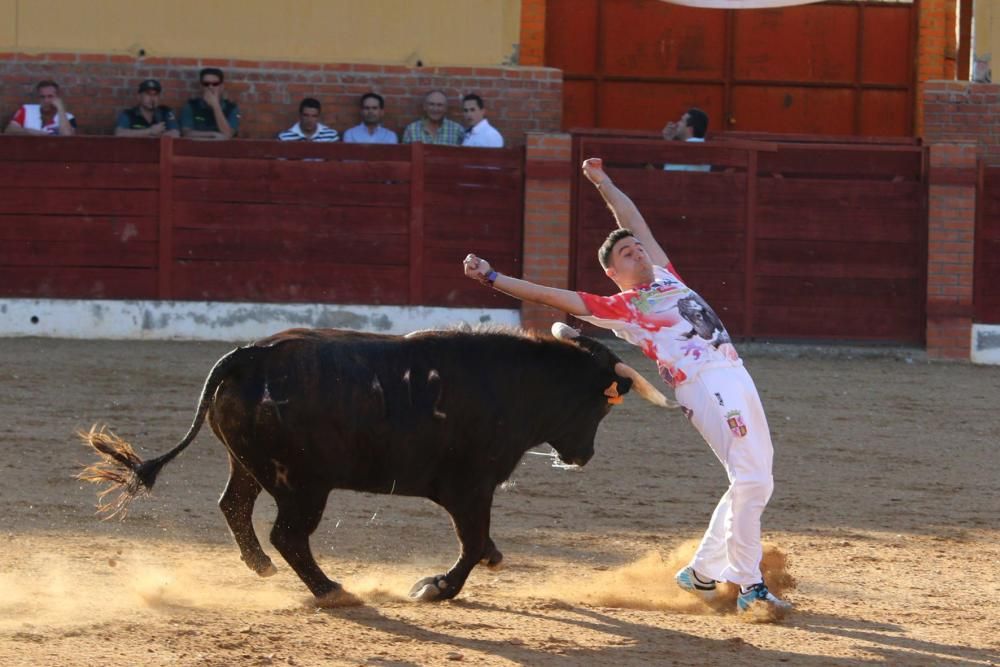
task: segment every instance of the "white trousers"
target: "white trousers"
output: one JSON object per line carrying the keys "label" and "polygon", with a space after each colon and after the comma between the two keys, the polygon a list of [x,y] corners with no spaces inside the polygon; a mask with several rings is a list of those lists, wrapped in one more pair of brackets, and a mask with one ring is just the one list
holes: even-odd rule
{"label": "white trousers", "polygon": [[760,519],[773,490],[772,466],[773,450],[766,418],[755,386],[748,372],[741,366],[706,369],[676,389],[676,399],[686,410],[691,421],[725,467],[730,485],[714,510],[709,526],[690,564],[699,575],[746,586],[762,581],[760,566],[762,555]]}

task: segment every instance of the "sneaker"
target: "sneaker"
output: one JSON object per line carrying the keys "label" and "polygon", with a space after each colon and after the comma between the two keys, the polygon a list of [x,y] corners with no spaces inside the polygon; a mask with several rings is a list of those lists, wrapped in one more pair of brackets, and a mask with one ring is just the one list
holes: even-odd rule
{"label": "sneaker", "polygon": [[754,607],[763,603],[770,612],[780,615],[789,611],[793,606],[789,603],[782,600],[771,593],[763,581],[750,587],[744,591],[741,586],[740,592],[737,598],[737,609],[738,613],[743,613],[751,611]]}
{"label": "sneaker", "polygon": [[682,589],[697,595],[707,602],[714,600],[717,594],[716,582],[713,580],[707,583],[698,578],[692,567],[688,566],[677,572],[675,576],[675,580],[678,586]]}

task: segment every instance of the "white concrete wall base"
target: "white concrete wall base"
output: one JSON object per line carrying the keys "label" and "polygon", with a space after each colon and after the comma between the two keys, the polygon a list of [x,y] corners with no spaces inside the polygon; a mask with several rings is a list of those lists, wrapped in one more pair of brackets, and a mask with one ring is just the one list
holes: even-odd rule
{"label": "white concrete wall base", "polygon": [[971,362],[979,364],[1000,365],[1000,325],[973,324],[972,329]]}
{"label": "white concrete wall base", "polygon": [[36,336],[62,338],[97,339],[250,341],[291,327],[340,328],[380,333],[403,334],[419,329],[450,327],[459,323],[520,326],[520,312],[512,309],[453,308],[396,306],[362,306],[319,304],[287,304],[163,301],[63,300],[51,299],[0,299],[0,337]]}

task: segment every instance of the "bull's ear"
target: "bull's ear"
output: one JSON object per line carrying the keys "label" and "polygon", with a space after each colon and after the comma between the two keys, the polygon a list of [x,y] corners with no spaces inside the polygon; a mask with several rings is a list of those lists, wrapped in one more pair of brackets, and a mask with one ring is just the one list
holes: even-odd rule
{"label": "bull's ear", "polygon": [[615,366],[615,372],[622,377],[631,379],[633,384],[633,388],[637,393],[651,403],[660,407],[669,408],[678,408],[680,404],[667,398],[640,374],[632,368],[623,362],[618,362]]}

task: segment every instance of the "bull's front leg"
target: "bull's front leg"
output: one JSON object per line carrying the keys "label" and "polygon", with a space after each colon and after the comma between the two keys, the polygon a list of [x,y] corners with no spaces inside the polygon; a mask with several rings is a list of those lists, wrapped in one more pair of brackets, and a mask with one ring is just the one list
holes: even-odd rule
{"label": "bull's front leg", "polygon": [[414,584],[409,594],[412,599],[427,601],[445,600],[453,598],[460,592],[473,568],[480,562],[494,561],[498,564],[502,557],[489,536],[492,493],[485,497],[473,498],[466,497],[441,503],[451,516],[461,548],[459,558],[447,573],[423,578]]}

